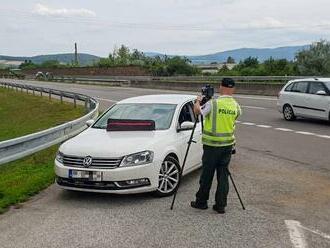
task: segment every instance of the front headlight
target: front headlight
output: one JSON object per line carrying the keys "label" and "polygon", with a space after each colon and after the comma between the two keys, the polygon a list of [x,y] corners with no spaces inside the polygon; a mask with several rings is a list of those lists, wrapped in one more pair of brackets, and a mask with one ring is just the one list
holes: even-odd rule
{"label": "front headlight", "polygon": [[151,151],[144,151],[142,152],[141,152],[125,156],[120,166],[122,167],[127,166],[134,166],[146,164],[150,163],[153,161],[153,157],[154,153]]}
{"label": "front headlight", "polygon": [[56,155],[56,160],[61,163],[63,163],[63,152],[62,154],[59,150]]}

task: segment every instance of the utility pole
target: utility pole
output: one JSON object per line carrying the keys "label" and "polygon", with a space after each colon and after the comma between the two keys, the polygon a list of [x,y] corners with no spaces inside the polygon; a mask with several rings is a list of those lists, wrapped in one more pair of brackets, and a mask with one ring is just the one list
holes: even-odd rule
{"label": "utility pole", "polygon": [[77,47],[77,43],[75,43],[75,61],[74,59],[75,65],[78,65],[78,56]]}

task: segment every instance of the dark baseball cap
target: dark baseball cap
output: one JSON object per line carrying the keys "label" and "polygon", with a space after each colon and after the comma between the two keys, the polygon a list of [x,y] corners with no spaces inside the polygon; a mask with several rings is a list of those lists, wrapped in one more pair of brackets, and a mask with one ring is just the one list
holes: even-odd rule
{"label": "dark baseball cap", "polygon": [[234,88],[235,86],[235,81],[231,78],[223,78],[221,82],[221,86],[229,88]]}

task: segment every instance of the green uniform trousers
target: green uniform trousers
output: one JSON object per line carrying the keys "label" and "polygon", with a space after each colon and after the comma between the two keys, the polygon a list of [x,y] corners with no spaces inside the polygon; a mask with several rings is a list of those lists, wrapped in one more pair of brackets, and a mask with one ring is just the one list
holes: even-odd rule
{"label": "green uniform trousers", "polygon": [[217,207],[227,207],[227,196],[229,191],[228,172],[228,166],[230,162],[232,153],[232,146],[218,147],[213,147],[205,145],[203,146],[202,169],[202,173],[200,179],[200,186],[198,191],[196,194],[196,202],[203,204],[206,203],[209,198],[209,194],[211,187],[215,171],[217,175],[217,187],[215,199]]}

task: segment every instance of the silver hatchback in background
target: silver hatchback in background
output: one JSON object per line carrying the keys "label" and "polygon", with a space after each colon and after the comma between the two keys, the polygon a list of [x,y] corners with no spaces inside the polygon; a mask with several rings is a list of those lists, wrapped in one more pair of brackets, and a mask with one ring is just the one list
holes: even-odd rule
{"label": "silver hatchback in background", "polygon": [[310,78],[308,79],[301,79],[290,81],[283,87],[279,94],[277,103],[279,111],[283,114],[285,120],[291,121],[296,119],[296,117],[300,117],[313,118],[325,120],[330,120],[330,78]]}

